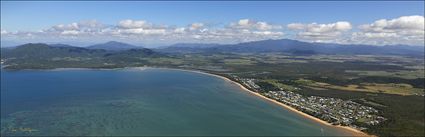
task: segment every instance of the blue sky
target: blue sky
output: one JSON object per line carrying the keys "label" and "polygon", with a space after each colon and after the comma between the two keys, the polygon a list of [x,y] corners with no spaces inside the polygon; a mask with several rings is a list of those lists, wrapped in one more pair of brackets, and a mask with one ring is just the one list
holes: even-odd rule
{"label": "blue sky", "polygon": [[[99,1],[85,2],[56,2],[48,1],[42,2],[38,1],[30,2],[7,2],[1,1],[1,24],[2,34],[6,34],[6,32],[34,32],[49,28],[59,24],[67,24],[84,21],[91,21],[95,20],[105,25],[109,25],[113,26],[117,24],[121,21],[129,19],[135,21],[142,20],[158,26],[170,26],[174,29],[181,27],[187,27],[194,23],[202,23],[203,27],[228,28],[229,24],[237,22],[243,19],[249,19],[252,24],[260,22],[265,22],[269,25],[273,24],[277,25],[286,26],[292,23],[300,23],[306,25],[314,23],[319,25],[324,24],[332,25],[332,23],[344,21],[349,22],[352,27],[349,31],[358,31],[358,25],[371,24],[380,19],[396,19],[405,16],[411,16],[415,15],[424,16],[424,1],[396,2],[326,2],[322,1],[312,2],[281,2],[277,1],[265,2],[258,1],[244,2],[237,1],[229,2],[218,1],[214,2],[149,2],[145,1],[113,2],[103,2]],[[283,31],[287,28],[281,28],[271,32],[280,31],[291,36],[286,35],[287,38],[296,38],[300,31]],[[26,40],[14,39],[5,37],[6,40],[24,41]],[[147,40],[132,41],[132,42],[149,43]],[[163,43],[170,43],[166,39]],[[49,40],[45,38],[39,40]],[[101,41],[102,37],[97,40]]]}

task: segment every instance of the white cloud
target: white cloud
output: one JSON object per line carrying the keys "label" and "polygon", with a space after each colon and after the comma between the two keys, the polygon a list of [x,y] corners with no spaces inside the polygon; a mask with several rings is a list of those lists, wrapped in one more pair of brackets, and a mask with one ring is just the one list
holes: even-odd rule
{"label": "white cloud", "polygon": [[202,23],[192,23],[189,28],[189,29],[193,31],[194,30],[199,30],[204,27],[204,24]]}
{"label": "white cloud", "polygon": [[130,19],[119,21],[115,24],[106,25],[94,20],[55,25],[40,31],[11,31],[1,30],[2,39],[12,39],[17,40],[22,39],[57,40],[72,38],[74,40],[84,40],[88,41],[99,40],[126,40],[130,42],[146,43],[153,42],[162,41],[170,43],[187,42],[226,43],[233,43],[268,39],[295,38],[301,40],[319,42],[354,43],[355,44],[374,44],[378,45],[389,44],[406,44],[423,45],[424,41],[424,16],[405,16],[394,19],[382,19],[371,23],[358,26],[358,30],[352,30],[352,23],[345,21],[340,21],[326,24],[312,23],[309,24],[297,23],[286,24],[288,30],[284,30],[281,24],[274,24],[263,21],[257,21],[249,19],[243,19],[223,25],[213,25],[206,23],[197,22],[182,26],[175,26],[171,24],[165,25],[159,25],[143,20],[130,20]]}
{"label": "white cloud", "polygon": [[120,32],[123,34],[144,34],[148,35],[153,34],[165,34],[166,32],[166,30],[164,29],[150,29],[138,28],[134,28],[132,29],[125,29],[117,31]]}
{"label": "white cloud", "polygon": [[381,19],[369,24],[360,25],[359,27],[360,31],[352,34],[351,41],[355,42],[358,41],[368,44],[376,44],[380,45],[391,44],[405,44],[420,45],[424,45],[424,17],[415,15],[413,16],[403,16],[398,18],[392,19]]}
{"label": "white cloud", "polygon": [[283,28],[279,25],[272,25],[266,22],[260,21],[256,21],[248,19],[241,19],[236,23],[232,23],[230,24],[230,28],[237,29],[244,29],[259,30],[263,31],[275,29],[281,29]]}
{"label": "white cloud", "polygon": [[96,21],[97,20],[89,20],[91,21],[86,21],[76,22],[68,24],[62,24],[56,25],[46,29],[44,29],[39,32],[34,32],[32,33],[37,33],[38,35],[42,35],[53,36],[58,34],[65,35],[96,35],[103,32],[101,31],[107,27],[101,23]]}
{"label": "white cloud", "polygon": [[178,27],[180,28],[175,28],[174,31],[174,33],[185,33],[186,32],[186,28],[182,27]]}
{"label": "white cloud", "polygon": [[119,21],[118,26],[125,29],[143,28],[151,27],[150,26],[150,24],[143,20],[137,20],[139,21],[131,20],[128,19],[126,20]]}
{"label": "white cloud", "polygon": [[253,22],[248,19],[241,19],[240,21],[239,19],[238,25],[241,26],[249,26],[251,24],[253,24],[249,22]]}
{"label": "white cloud", "polygon": [[308,32],[317,33],[325,33],[339,31],[347,31],[352,29],[352,25],[348,22],[344,21],[340,21],[338,22],[327,24],[323,24],[313,23],[309,24],[293,23],[287,25],[288,28],[292,30],[304,30]]}
{"label": "white cloud", "polygon": [[301,30],[305,28],[305,25],[300,23],[290,23],[292,24],[288,24],[287,27],[292,30]]}
{"label": "white cloud", "polygon": [[30,37],[34,38],[35,37],[42,39],[68,39],[68,38],[85,40],[102,39],[126,39],[135,42],[142,42],[162,40],[175,43],[176,42],[203,42],[226,43],[231,43],[269,39],[273,39],[282,38],[283,34],[279,25],[272,25],[269,23],[262,21],[256,21],[245,19],[240,20],[236,23],[231,23],[227,25],[219,27],[214,27],[200,22],[192,23],[182,27],[176,26],[167,26],[154,24],[144,20],[132,20],[128,19],[117,22],[115,25],[105,25],[94,20],[90,21],[84,21],[67,24],[62,24],[56,25],[38,32],[18,32],[14,35],[18,38],[23,39]]}
{"label": "white cloud", "polygon": [[342,35],[346,32],[352,29],[352,24],[346,21],[338,21],[338,22],[326,24],[311,23],[311,24],[292,23],[287,25],[287,29],[293,30],[297,32],[297,38],[299,39],[318,42],[329,41],[333,41],[331,40],[336,39]]}
{"label": "white cloud", "polygon": [[264,35],[264,36],[271,35],[283,35],[283,32],[279,32],[265,31],[254,31],[253,34]]}
{"label": "white cloud", "polygon": [[79,27],[78,23],[70,23],[72,24],[68,24],[66,25],[62,24],[56,25],[51,28],[51,30],[59,31],[72,30],[78,30],[79,28]]}
{"label": "white cloud", "polygon": [[80,34],[80,32],[76,30],[66,30],[60,33],[63,35],[76,35]]}
{"label": "white cloud", "polygon": [[283,34],[280,30],[276,30],[276,27],[271,27],[270,23],[262,22],[254,22],[250,20],[244,19],[235,23],[231,23],[228,25],[218,27],[210,25],[206,25],[205,23],[198,23],[200,22],[190,24],[185,27],[174,27],[170,28],[170,32],[163,36],[170,40],[184,42],[205,42],[228,43],[232,43],[257,40],[270,39],[282,38]]}
{"label": "white cloud", "polygon": [[387,32],[404,31],[411,31],[424,30],[424,17],[422,16],[415,15],[413,16],[404,16],[394,19],[389,20],[385,19],[381,19],[374,22],[375,23],[362,25],[361,24],[360,28],[367,31],[379,32],[383,32],[383,31]]}
{"label": "white cloud", "polygon": [[9,32],[5,30],[1,30],[1,35],[5,35],[9,34]]}
{"label": "white cloud", "polygon": [[112,34],[116,36],[123,37],[128,37],[132,38],[136,37],[138,38],[146,36],[155,35],[165,35],[171,31],[171,29],[166,26],[159,25],[155,25],[152,23],[148,22],[144,20],[132,20],[126,19],[128,20],[123,20],[118,22],[118,24],[114,27],[108,28],[110,29],[103,31],[107,33],[104,35]]}

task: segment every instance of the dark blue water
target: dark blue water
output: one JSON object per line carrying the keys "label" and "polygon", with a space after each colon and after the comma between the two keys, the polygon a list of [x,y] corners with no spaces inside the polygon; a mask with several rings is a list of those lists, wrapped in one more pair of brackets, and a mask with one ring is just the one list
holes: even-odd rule
{"label": "dark blue water", "polygon": [[133,69],[124,69],[122,70],[67,70],[39,71],[35,70],[15,71],[2,71],[1,76],[1,135],[8,135],[350,135],[346,131],[323,125],[298,115],[279,106],[252,95],[240,89],[235,85],[218,78],[201,74],[176,70],[156,69],[137,70]]}

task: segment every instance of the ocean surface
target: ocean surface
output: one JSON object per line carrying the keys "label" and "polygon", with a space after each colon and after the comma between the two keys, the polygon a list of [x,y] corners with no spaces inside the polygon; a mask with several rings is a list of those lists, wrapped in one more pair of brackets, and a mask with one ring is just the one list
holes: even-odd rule
{"label": "ocean surface", "polygon": [[324,125],[299,115],[280,106],[250,94],[234,84],[219,78],[202,74],[177,70],[159,69],[150,69],[92,70],[82,69],[80,70],[36,70],[6,71],[2,70],[1,75],[1,135],[107,135],[120,136],[143,135],[200,135],[207,136],[234,135],[247,136],[292,135],[308,136],[331,135],[335,136],[350,135],[348,132],[331,126]]}

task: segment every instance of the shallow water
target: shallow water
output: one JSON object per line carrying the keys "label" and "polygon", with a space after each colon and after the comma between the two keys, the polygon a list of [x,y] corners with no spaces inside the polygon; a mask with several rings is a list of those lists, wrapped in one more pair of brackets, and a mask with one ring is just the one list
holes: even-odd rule
{"label": "shallow water", "polygon": [[129,69],[121,70],[80,70],[40,71],[36,70],[14,71],[2,71],[1,80],[1,135],[122,135],[223,135],[335,135],[349,135],[347,132],[333,127],[324,125],[303,117],[277,105],[243,91],[237,86],[219,78],[202,74],[175,70],[159,69],[147,69],[143,70]]}

